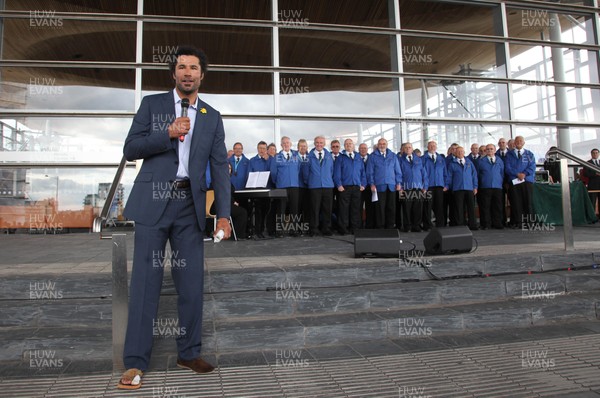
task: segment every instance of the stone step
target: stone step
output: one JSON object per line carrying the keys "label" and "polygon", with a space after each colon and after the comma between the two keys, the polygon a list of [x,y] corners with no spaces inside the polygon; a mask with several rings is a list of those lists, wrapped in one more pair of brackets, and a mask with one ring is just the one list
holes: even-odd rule
{"label": "stone step", "polygon": [[[240,319],[205,321],[203,331],[203,356],[214,363],[225,365],[230,361],[238,363],[241,357],[255,358],[255,352],[269,352],[276,356],[277,350],[313,350],[324,351],[348,344],[366,349],[377,342],[392,341],[406,351],[413,349],[425,350],[441,346],[440,342],[470,333],[561,324],[566,325],[575,322],[590,322],[600,330],[600,294],[573,293],[546,299],[511,300],[476,304],[454,304],[439,308],[424,308],[408,310],[368,311],[341,314],[309,315],[276,319],[244,320]],[[94,371],[110,371],[112,364],[111,331],[110,324],[105,321],[83,325],[47,325],[39,328],[8,326],[0,332],[4,347],[3,357],[0,361],[0,375],[47,374],[51,371],[71,373],[82,373]],[[151,368],[160,369],[176,365],[176,335],[156,335]],[[61,360],[61,367],[50,369],[31,365],[32,351],[53,350],[54,357]]]}

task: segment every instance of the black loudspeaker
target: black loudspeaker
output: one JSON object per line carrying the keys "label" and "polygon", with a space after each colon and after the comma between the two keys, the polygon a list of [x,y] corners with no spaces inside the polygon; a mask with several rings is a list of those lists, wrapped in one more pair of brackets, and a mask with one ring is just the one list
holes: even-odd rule
{"label": "black loudspeaker", "polygon": [[439,228],[433,228],[429,234],[423,240],[426,254],[437,254],[460,253],[471,252],[473,245],[473,238],[472,233],[467,226],[455,226],[457,227]]}
{"label": "black loudspeaker", "polygon": [[355,257],[394,257],[398,258],[400,249],[401,240],[397,229],[361,229],[359,230],[355,230],[354,239]]}

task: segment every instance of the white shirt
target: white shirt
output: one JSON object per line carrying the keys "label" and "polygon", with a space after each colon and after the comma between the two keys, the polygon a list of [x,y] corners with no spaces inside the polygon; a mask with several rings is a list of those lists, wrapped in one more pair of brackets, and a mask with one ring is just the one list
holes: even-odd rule
{"label": "white shirt", "polygon": [[[188,116],[190,120],[190,128],[188,133],[185,137],[183,142],[178,140],[178,153],[179,161],[177,173],[177,180],[189,178],[188,166],[189,162],[189,156],[197,111],[198,103],[198,96],[195,104],[190,104],[188,111]],[[175,89],[173,89],[174,102],[175,104],[176,117],[181,117],[181,101]]]}

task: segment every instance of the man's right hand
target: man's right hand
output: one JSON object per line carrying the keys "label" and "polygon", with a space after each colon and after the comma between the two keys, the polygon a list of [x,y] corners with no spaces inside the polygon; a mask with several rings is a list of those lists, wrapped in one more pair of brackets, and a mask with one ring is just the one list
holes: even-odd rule
{"label": "man's right hand", "polygon": [[168,127],[168,131],[170,139],[181,137],[179,136],[184,136],[189,133],[190,127],[190,121],[189,117],[179,117]]}

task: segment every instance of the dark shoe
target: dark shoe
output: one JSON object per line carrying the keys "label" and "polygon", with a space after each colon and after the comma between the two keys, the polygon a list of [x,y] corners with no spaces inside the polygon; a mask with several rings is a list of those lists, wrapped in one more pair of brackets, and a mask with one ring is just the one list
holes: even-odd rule
{"label": "dark shoe", "polygon": [[213,366],[207,362],[200,358],[197,358],[193,360],[189,360],[189,361],[178,358],[177,361],[177,366],[182,368],[186,368],[191,370],[197,373],[209,373],[214,370],[214,366]]}
{"label": "dark shoe", "polygon": [[327,230],[323,231],[323,236],[331,236],[333,235],[331,230]]}
{"label": "dark shoe", "polygon": [[421,228],[415,228],[411,229],[412,232],[416,232],[417,233],[421,232]]}
{"label": "dark shoe", "polygon": [[504,228],[505,227],[501,225],[499,226],[495,226],[492,228],[499,230],[503,230]]}
{"label": "dark shoe", "polygon": [[342,236],[347,234],[349,232],[345,229],[339,229],[339,235],[343,235]]}
{"label": "dark shoe", "polygon": [[472,231],[475,231],[479,229],[479,227],[477,226],[473,226],[471,227],[468,228]]}

